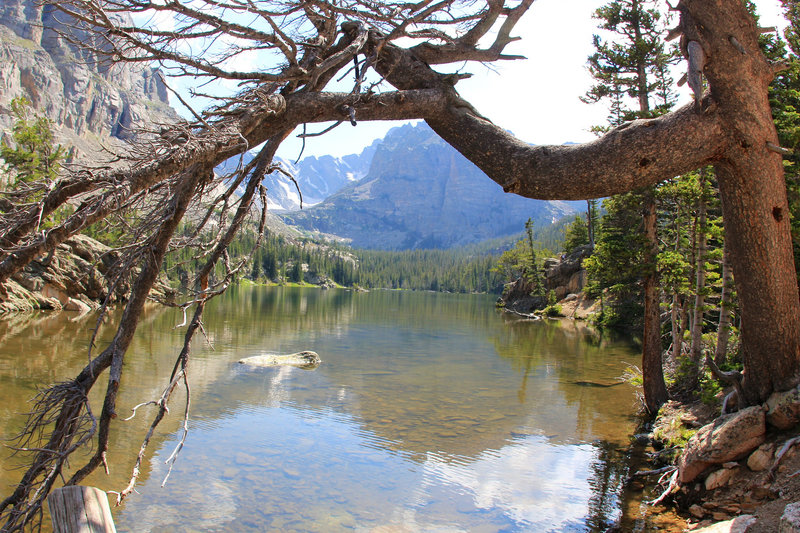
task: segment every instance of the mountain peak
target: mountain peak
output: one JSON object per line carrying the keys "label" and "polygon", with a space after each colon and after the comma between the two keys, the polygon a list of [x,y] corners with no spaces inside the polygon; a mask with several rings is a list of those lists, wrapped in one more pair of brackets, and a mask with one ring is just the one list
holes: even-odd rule
{"label": "mountain peak", "polygon": [[504,193],[501,188],[444,141],[426,123],[394,127],[375,148],[368,174],[360,181],[347,186],[318,205],[305,210],[283,215],[286,221],[310,231],[336,235],[350,240],[354,247],[385,249],[446,248],[517,234],[530,217],[539,225],[549,225],[554,219],[576,212],[569,203],[532,200]]}

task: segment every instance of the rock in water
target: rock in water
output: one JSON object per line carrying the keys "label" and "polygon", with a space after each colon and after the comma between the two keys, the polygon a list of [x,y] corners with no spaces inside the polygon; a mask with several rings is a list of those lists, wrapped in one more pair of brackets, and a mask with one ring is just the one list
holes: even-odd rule
{"label": "rock in water", "polygon": [[291,366],[304,369],[313,369],[319,366],[321,360],[318,354],[312,351],[304,351],[286,355],[269,354],[254,356],[239,360],[238,363],[256,367]]}

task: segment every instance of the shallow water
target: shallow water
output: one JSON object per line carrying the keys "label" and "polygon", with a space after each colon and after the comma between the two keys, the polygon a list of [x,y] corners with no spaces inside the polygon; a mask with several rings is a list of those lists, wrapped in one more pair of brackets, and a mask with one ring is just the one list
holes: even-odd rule
{"label": "shallow water", "polygon": [[[366,293],[332,290],[237,287],[208,307],[204,322],[211,345],[197,341],[189,371],[191,410],[189,435],[165,487],[160,487],[167,470],[164,461],[178,444],[185,393],[176,393],[169,418],[163,422],[152,442],[136,493],[114,512],[119,531],[601,531],[632,505],[621,497],[620,486],[630,467],[628,435],[635,429],[635,390],[615,380],[638,355],[628,344],[603,341],[571,321],[521,322],[495,312],[491,297],[385,291]],[[71,323],[65,314],[15,317],[0,324],[0,427],[7,438],[19,429],[35,387],[71,376],[84,364],[93,317]],[[149,309],[129,353],[118,404],[121,417],[133,405],[156,398],[167,381],[184,332],[172,328],[183,320],[175,310]],[[126,485],[135,456],[155,410],[143,407],[131,422],[115,424],[110,457],[111,474],[96,473],[85,483],[116,491]],[[303,350],[318,351],[324,363],[313,371],[291,368],[247,369],[236,360],[261,353],[289,353]],[[0,458],[3,496],[20,473],[7,471],[14,462],[5,450]],[[106,327],[100,336],[107,339],[113,332]]]}

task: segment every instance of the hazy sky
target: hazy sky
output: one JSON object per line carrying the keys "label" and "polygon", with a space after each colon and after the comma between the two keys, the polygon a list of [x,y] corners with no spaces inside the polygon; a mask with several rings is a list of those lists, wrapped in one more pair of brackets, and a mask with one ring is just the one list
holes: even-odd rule
{"label": "hazy sky", "polygon": [[[474,74],[473,78],[460,81],[457,90],[485,116],[526,142],[537,144],[561,144],[565,142],[583,142],[595,138],[589,131],[590,126],[605,124],[608,112],[605,104],[584,104],[579,99],[593,83],[586,69],[586,59],[592,51],[592,35],[597,32],[597,22],[591,14],[608,0],[537,0],[512,32],[523,39],[506,47],[506,52],[526,56],[527,60],[507,61],[487,66],[470,62],[460,70]],[[364,147],[401,123],[377,122],[363,122],[354,127],[345,122],[329,134],[307,140],[304,156],[329,154],[337,156],[360,152]],[[755,0],[763,26],[785,26],[778,0]],[[301,141],[293,136],[282,145],[279,155],[294,160],[300,152]],[[680,89],[679,105],[689,100],[691,94],[687,85]],[[308,131],[322,131],[326,125],[308,125]]]}

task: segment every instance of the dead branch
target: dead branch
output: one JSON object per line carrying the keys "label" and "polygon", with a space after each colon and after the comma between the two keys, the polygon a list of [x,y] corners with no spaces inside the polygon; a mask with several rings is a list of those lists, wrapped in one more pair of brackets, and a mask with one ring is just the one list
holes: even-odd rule
{"label": "dead branch", "polygon": [[[263,232],[266,198],[261,180],[271,169],[275,150],[296,126],[307,123],[424,118],[443,137],[510,192],[543,199],[596,198],[646,185],[722,159],[731,141],[723,114],[713,112],[716,103],[707,95],[700,115],[690,106],[655,120],[634,122],[591,144],[564,147],[528,146],[486,119],[456,92],[454,85],[464,74],[435,72],[430,66],[467,61],[494,61],[519,57],[504,53],[515,25],[533,0],[470,2],[451,0],[399,3],[343,0],[337,3],[217,0],[186,2],[149,2],[134,0],[53,0],[63,19],[64,39],[85,46],[86,56],[109,61],[160,62],[169,74],[241,80],[241,91],[196,114],[193,122],[166,125],[145,135],[113,164],[71,171],[56,182],[32,184],[28,192],[42,197],[37,203],[18,196],[4,197],[0,218],[0,285],[26,264],[88,226],[134,209],[143,215],[134,223],[117,220],[130,229],[125,267],[139,270],[113,341],[74,379],[74,392],[54,396],[46,416],[31,417],[27,432],[36,438],[27,443],[35,460],[12,495],[0,505],[0,515],[10,530],[19,530],[41,514],[41,504],[74,446],[94,439],[94,455],[67,483],[78,483],[105,461],[110,424],[114,419],[125,354],[138,324],[145,301],[167,253],[179,246],[191,246],[202,265],[196,275],[197,285],[191,301],[196,308],[173,372],[158,402],[159,410],[144,441],[126,494],[133,490],[150,436],[168,410],[169,393],[182,382],[187,391],[183,435],[169,461],[176,459],[188,433],[188,384],[189,340],[196,330],[203,332],[202,309],[207,301],[225,290],[246,262],[232,264],[226,250],[261,199],[260,236]],[[230,177],[212,177],[213,167],[266,141],[255,161]],[[690,53],[691,88],[701,87],[700,73],[716,84],[710,48]],[[700,1],[680,2],[682,41],[706,45],[687,13],[702,15]],[[366,58],[357,70],[351,93],[323,92],[328,83],[362,56]],[[96,421],[85,398],[97,379],[109,369],[103,408]],[[70,201],[78,207],[65,221],[43,232],[37,230],[41,222]],[[262,50],[272,58],[253,70],[236,70],[236,57]],[[370,68],[398,90],[379,93],[361,87]],[[190,207],[201,222],[188,236],[175,238],[178,224]],[[488,48],[478,48],[478,43],[499,25],[495,40]],[[176,20],[175,28],[160,28],[153,21],[162,16]],[[220,281],[210,278],[220,261],[226,275]],[[678,475],[674,474],[659,502],[675,488]],[[726,39],[725,50],[713,49],[715,56],[730,52],[731,42]],[[228,178],[223,193],[208,192]],[[403,48],[401,39],[412,39],[416,46]],[[727,36],[739,31],[738,27],[717,33]],[[219,216],[215,232],[206,226]],[[244,14],[253,24],[241,24]],[[737,35],[752,50],[752,43]]]}
{"label": "dead branch", "polygon": [[675,489],[679,486],[678,476],[679,472],[677,467],[672,474],[669,483],[667,487],[658,498],[645,502],[648,505],[654,506],[659,504],[666,499],[669,495],[673,493]]}
{"label": "dead branch", "polygon": [[688,70],[687,75],[688,84],[694,95],[695,106],[698,110],[702,99],[703,91],[703,86],[702,79],[703,73],[706,63],[706,55],[701,44],[693,40],[688,42],[687,49]]}
{"label": "dead branch", "polygon": [[0,516],[4,520],[3,531],[24,531],[28,524],[41,523],[42,504],[56,481],[60,477],[70,455],[92,438],[96,431],[97,422],[91,411],[85,389],[76,380],[58,384],[39,393],[35,399],[34,409],[29,413],[26,426],[16,440],[15,453],[33,453],[31,464],[13,493],[0,504]]}
{"label": "dead branch", "polygon": [[184,129],[187,141],[176,145],[162,136],[152,141],[142,155],[129,158],[127,167],[96,171],[93,178],[82,184],[77,178],[69,177],[56,184],[55,189],[42,200],[43,214],[48,216],[65,203],[79,195],[83,198],[81,206],[61,224],[42,234],[34,232],[40,211],[28,209],[0,215],[0,221],[7,219],[8,223],[0,233],[5,253],[0,253],[0,284],[34,258],[89,226],[121,210],[132,197],[180,174],[184,169],[199,165],[212,167],[284,130],[291,129],[304,122],[323,122],[341,119],[341,105],[353,106],[361,120],[419,118],[440,109],[444,101],[442,91],[429,90],[369,95],[299,93],[287,98],[276,95],[263,95],[256,89],[244,94],[248,103],[240,105],[235,118],[228,115],[209,123],[213,126],[210,130],[200,126]]}
{"label": "dead branch", "polygon": [[[742,387],[743,375],[737,371],[723,371],[718,367],[713,358],[709,350],[705,352],[705,363],[712,372],[716,379],[723,383],[734,387],[736,394],[737,402],[737,406],[740,410],[745,407],[744,403],[746,398]],[[727,395],[723,403],[723,409],[727,408],[729,399]]]}
{"label": "dead branch", "polygon": [[667,473],[671,473],[678,468],[677,467],[670,465],[657,469],[638,471],[633,474],[630,478],[631,479],[635,477],[644,477],[654,475],[661,475]]}
{"label": "dead branch", "polygon": [[[170,239],[187,208],[193,193],[203,174],[199,172],[186,176],[175,194],[174,199],[163,219],[159,232],[147,242],[149,253],[143,255],[145,263],[133,288],[115,336],[109,346],[86,366],[76,379],[64,385],[49,389],[38,415],[30,416],[21,442],[26,443],[32,438],[47,444],[40,447],[50,452],[38,452],[13,494],[0,505],[0,518],[5,521],[3,531],[20,531],[41,512],[41,506],[70,455],[97,434],[96,452],[86,465],[73,475],[68,484],[78,483],[101,464],[105,464],[105,454],[107,449],[109,424],[115,413],[116,395],[121,377],[123,356],[132,339],[148,294],[155,281]],[[111,367],[105,399],[99,422],[92,415],[87,396],[99,376]],[[88,416],[91,421],[91,431],[83,430]]]}

